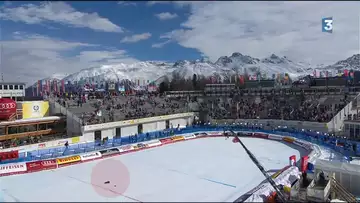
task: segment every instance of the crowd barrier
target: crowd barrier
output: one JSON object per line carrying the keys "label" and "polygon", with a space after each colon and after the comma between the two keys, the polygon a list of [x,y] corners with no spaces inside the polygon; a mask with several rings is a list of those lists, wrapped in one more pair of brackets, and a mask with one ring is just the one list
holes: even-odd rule
{"label": "crowd barrier", "polygon": [[[259,128],[239,126],[212,126],[194,126],[177,130],[170,130],[153,132],[141,134],[137,136],[128,137],[124,137],[117,139],[110,139],[104,143],[94,142],[70,145],[67,149],[66,146],[47,149],[41,149],[25,153],[20,153],[18,159],[3,161],[0,164],[3,164],[19,162],[24,162],[48,159],[95,151],[113,147],[116,147],[133,143],[146,141],[155,139],[159,139],[173,135],[184,134],[188,133],[188,134],[200,132],[222,132],[230,129],[236,131],[248,131],[261,133],[274,134],[291,137],[303,140],[322,146],[329,148],[348,157],[356,156],[360,156],[360,143],[339,138],[332,137],[314,132],[310,132],[306,131],[304,132],[291,129],[265,130]],[[356,150],[352,149],[354,144],[356,145]]]}

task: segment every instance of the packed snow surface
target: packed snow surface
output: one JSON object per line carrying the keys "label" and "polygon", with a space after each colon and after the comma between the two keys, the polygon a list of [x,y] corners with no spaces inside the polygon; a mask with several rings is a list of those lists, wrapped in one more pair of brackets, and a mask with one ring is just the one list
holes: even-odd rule
{"label": "packed snow surface", "polygon": [[[206,138],[186,141],[109,158],[70,166],[50,171],[44,171],[35,173],[4,177],[0,178],[0,187],[6,202],[23,201],[46,201],[50,202],[57,201],[126,201],[130,202],[139,201],[143,202],[152,201],[177,201],[181,202],[196,201],[233,201],[256,186],[265,179],[259,169],[255,166],[239,143],[233,143],[231,139],[219,138]],[[107,160],[116,160],[124,164],[129,171],[130,183],[126,191],[121,195],[111,198],[100,195],[91,184],[91,179],[94,167]],[[240,138],[271,174],[289,164],[289,156],[294,155],[300,158],[300,152],[285,144],[275,141],[250,138]],[[102,172],[106,174],[113,173],[114,178],[117,174],[108,168]]]}

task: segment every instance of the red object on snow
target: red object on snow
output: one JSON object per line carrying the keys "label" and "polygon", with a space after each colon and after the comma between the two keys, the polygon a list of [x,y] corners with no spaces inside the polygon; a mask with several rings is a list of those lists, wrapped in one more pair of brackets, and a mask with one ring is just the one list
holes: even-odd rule
{"label": "red object on snow", "polygon": [[293,155],[289,157],[289,165],[292,166],[296,166],[296,155]]}
{"label": "red object on snow", "polygon": [[9,120],[15,113],[16,115],[16,102],[14,100],[7,98],[0,98],[0,120]]}
{"label": "red object on snow", "polygon": [[308,167],[308,161],[309,157],[307,156],[303,156],[301,159],[301,170],[302,172],[306,172],[306,171]]}
{"label": "red object on snow", "polygon": [[240,142],[239,138],[238,137],[234,137],[232,141],[233,143],[237,143]]}

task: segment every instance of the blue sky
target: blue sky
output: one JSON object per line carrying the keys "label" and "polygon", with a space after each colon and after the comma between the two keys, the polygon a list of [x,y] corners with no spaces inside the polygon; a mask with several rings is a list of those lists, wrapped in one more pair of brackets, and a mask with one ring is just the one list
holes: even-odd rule
{"label": "blue sky", "polygon": [[[82,69],[106,64],[121,63],[131,63],[148,60],[165,61],[173,62],[184,59],[191,60],[206,57],[213,61],[222,56],[238,52],[260,58],[269,56],[273,53],[281,56],[285,55],[294,60],[316,63],[332,63],[350,56],[355,53],[359,53],[359,2],[198,2],[91,2],[2,2],[0,9],[2,55],[1,68],[5,78],[10,81],[30,81],[51,76],[74,73]],[[321,17],[334,16],[334,34],[326,34],[321,32]]]}

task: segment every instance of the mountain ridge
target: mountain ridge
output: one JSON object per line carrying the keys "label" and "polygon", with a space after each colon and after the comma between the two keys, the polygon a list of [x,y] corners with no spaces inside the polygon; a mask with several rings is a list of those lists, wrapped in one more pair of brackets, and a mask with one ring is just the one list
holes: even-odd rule
{"label": "mountain ridge", "polygon": [[[185,78],[193,77],[193,74],[200,75],[207,77],[216,75],[222,77],[227,77],[233,74],[257,74],[258,72],[269,79],[273,74],[282,73],[288,73],[291,78],[296,78],[305,75],[312,74],[315,69],[339,70],[348,69],[360,70],[360,54],[356,54],[344,60],[340,60],[334,64],[325,66],[323,65],[314,65],[304,62],[296,62],[282,55],[282,57],[272,54],[268,57],[261,59],[242,54],[238,52],[234,52],[229,56],[222,56],[214,62],[205,59],[189,60],[181,60],[171,63],[160,61],[142,61],[129,64],[120,63],[109,65],[102,65],[98,67],[94,67],[86,68],[62,78],[63,80],[72,82],[85,80],[90,81],[121,81],[125,80],[134,81],[140,80],[142,84],[149,81],[158,81],[167,77],[171,79],[173,74]],[[58,77],[53,77],[57,80],[62,80]]]}

